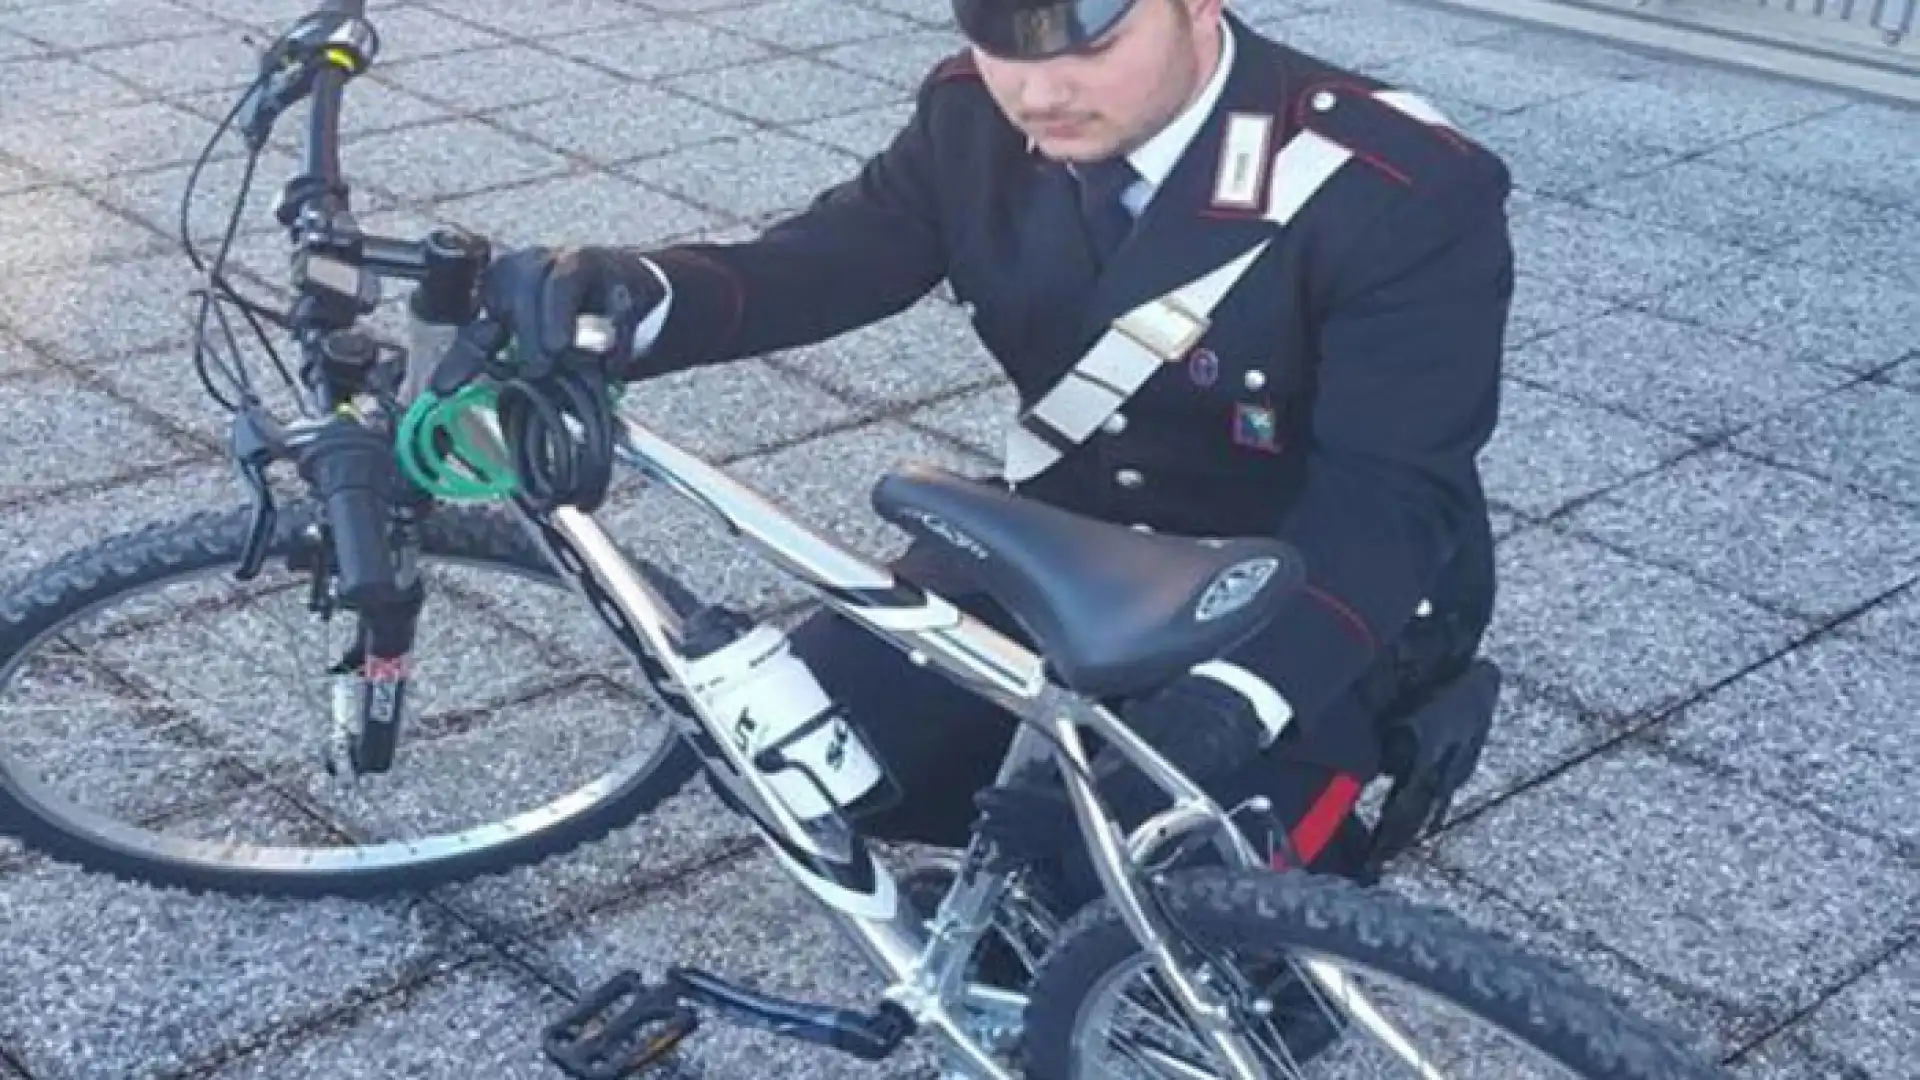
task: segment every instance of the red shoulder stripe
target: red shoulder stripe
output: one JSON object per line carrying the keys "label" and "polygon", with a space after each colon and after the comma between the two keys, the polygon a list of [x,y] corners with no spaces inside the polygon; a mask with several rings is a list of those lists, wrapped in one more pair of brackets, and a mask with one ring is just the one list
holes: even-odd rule
{"label": "red shoulder stripe", "polygon": [[933,67],[926,80],[931,83],[966,78],[979,78],[980,74],[971,50],[962,50],[945,58]]}

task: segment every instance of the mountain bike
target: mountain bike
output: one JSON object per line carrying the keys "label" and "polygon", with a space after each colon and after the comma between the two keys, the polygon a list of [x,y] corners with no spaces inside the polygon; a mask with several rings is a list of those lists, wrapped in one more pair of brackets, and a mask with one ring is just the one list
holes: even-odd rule
{"label": "mountain bike", "polygon": [[[183,207],[183,243],[204,277],[194,363],[209,394],[233,411],[229,456],[253,497],[232,511],[151,523],[55,560],[0,598],[0,675],[9,684],[125,691],[129,681],[184,679],[222,659],[212,651],[146,674],[112,662],[125,633],[227,610],[220,596],[145,605],[97,633],[71,627],[79,616],[205,572],[244,585],[282,567],[306,617],[351,628],[330,680],[320,758],[328,774],[377,779],[405,766],[400,734],[413,723],[414,649],[430,624],[426,564],[438,560],[509,574],[585,605],[665,705],[673,737],[542,805],[468,830],[368,843],[336,823],[320,829],[344,847],[157,835],[183,812],[116,815],[67,800],[12,755],[33,740],[11,723],[0,746],[0,829],[52,859],[158,887],[280,897],[380,896],[528,866],[642,818],[699,774],[761,836],[773,858],[870,960],[887,983],[871,1013],[786,1001],[687,967],[654,984],[623,971],[543,1028],[548,1056],[568,1075],[599,1080],[664,1062],[701,1022],[700,1007],[876,1062],[927,1036],[955,1076],[1271,1076],[1364,1063],[1349,1036],[1420,1077],[1469,1076],[1477,1044],[1418,1045],[1431,1025],[1396,1021],[1379,1002],[1396,988],[1427,995],[1521,1044],[1484,1073],[1643,1080],[1718,1076],[1674,1039],[1568,973],[1460,920],[1359,881],[1275,868],[1241,822],[1263,806],[1221,807],[1102,704],[1161,684],[1254,631],[1304,579],[1298,554],[1274,538],[1185,538],[1126,529],[1025,500],[1004,487],[920,463],[894,468],[871,492],[883,519],[967,558],[978,583],[1034,631],[1032,648],[798,521],[770,499],[638,423],[616,388],[588,363],[612,340],[608,324],[582,319],[575,342],[584,363],[544,373],[513,366],[505,342],[476,337],[475,283],[491,252],[485,239],[448,229],[411,241],[360,229],[338,159],[343,90],[372,64],[380,41],[359,0],[339,0],[302,19],[267,50],[260,73],[213,137],[237,125],[249,150],[242,192],[211,265],[199,259]],[[1001,775],[1051,767],[1066,788],[1103,895],[1074,913],[1049,910],[1026,869],[1003,867],[979,838],[945,862],[937,888],[884,867],[847,809],[891,781],[771,621],[698,596],[660,567],[625,550],[596,517],[619,464],[701,510],[840,614],[1021,719]],[[292,241],[291,306],[281,313],[242,296],[224,270],[255,163],[279,116],[310,102],[303,171],[286,185],[274,217]],[[1108,814],[1089,770],[1088,736],[1119,750],[1163,789],[1169,806],[1130,832]],[[278,416],[246,373],[224,303],[240,310],[296,395],[297,417]],[[363,328],[387,279],[411,282],[409,344],[381,342]],[[125,724],[182,751],[228,741],[154,706]],[[217,317],[233,352],[231,401],[214,385],[208,325]],[[237,764],[225,779],[287,795],[286,776]],[[262,322],[272,322],[301,347],[298,378],[282,365]],[[990,948],[1015,953],[1020,971],[988,974]],[[1104,568],[1151,566],[1151,589]],[[1096,1064],[1094,1040],[1112,1037],[1119,1065]],[[298,475],[289,498],[268,471],[284,463]],[[424,742],[461,738],[459,724],[442,719]],[[239,741],[272,725],[249,716]]]}

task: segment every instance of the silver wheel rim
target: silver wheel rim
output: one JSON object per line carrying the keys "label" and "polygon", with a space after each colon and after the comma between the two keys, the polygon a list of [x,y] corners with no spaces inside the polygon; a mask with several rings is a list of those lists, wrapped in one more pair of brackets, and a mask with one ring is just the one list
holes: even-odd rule
{"label": "silver wheel rim", "polygon": [[[74,643],[75,625],[113,607],[141,600],[168,588],[203,578],[237,592],[229,562],[217,561],[155,578],[70,612],[29,641],[0,671],[0,788],[43,821],[83,842],[145,860],[207,870],[267,875],[347,875],[386,871],[458,858],[519,841],[616,801],[651,774],[672,747],[659,718],[646,715],[658,709],[656,697],[633,700],[627,708],[600,716],[600,726],[632,736],[628,741],[637,744],[649,726],[661,729],[654,746],[603,760],[599,774],[517,812],[492,816],[477,824],[396,839],[378,839],[363,830],[370,822],[328,814],[310,804],[312,786],[295,792],[276,786],[272,775],[260,781],[281,797],[321,815],[309,824],[336,837],[338,846],[170,836],[128,823],[126,816],[81,804],[43,780],[44,770],[19,760],[21,724],[8,722],[21,672],[53,645],[57,660],[90,665],[89,646],[113,639],[106,635],[84,635]],[[608,643],[613,639],[560,581],[505,562],[428,554],[422,558],[423,573],[444,568],[527,582],[539,595],[561,597],[585,634],[597,630]],[[433,631],[432,620],[450,617],[446,603],[436,609],[432,579],[421,631],[423,643]],[[628,687],[644,686],[630,663],[613,673]],[[309,634],[322,629],[318,618],[301,612],[297,598],[291,610],[305,619]],[[409,743],[403,732],[396,776],[407,770]],[[318,738],[324,736],[325,718],[306,764],[319,773]],[[338,643],[347,625],[336,619],[329,644]],[[281,560],[270,558],[261,578],[274,576]],[[286,575],[296,598],[301,575]],[[599,672],[561,673],[595,678]],[[154,753],[180,748],[148,747]],[[244,785],[228,794],[245,795]]]}

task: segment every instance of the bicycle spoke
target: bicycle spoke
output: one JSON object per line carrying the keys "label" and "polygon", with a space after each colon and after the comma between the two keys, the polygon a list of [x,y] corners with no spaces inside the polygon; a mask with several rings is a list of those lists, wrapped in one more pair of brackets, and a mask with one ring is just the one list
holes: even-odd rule
{"label": "bicycle spoke", "polygon": [[1341,1000],[1340,1010],[1381,1041],[1424,1080],[1447,1080],[1446,1076],[1425,1059],[1414,1047],[1411,1041],[1383,1016],[1367,997],[1359,991],[1342,971],[1323,961],[1309,960],[1305,962],[1314,977],[1308,986],[1316,992],[1330,986]]}
{"label": "bicycle spoke", "polygon": [[[1134,1015],[1151,1023],[1148,1024],[1171,1038],[1167,1041],[1184,1042],[1195,1053],[1204,1056],[1206,1052],[1201,1043],[1190,1034],[1188,1030],[1169,1021],[1162,1013],[1135,1002],[1127,1002],[1133,1007]],[[1155,985],[1152,991],[1169,1014],[1177,1014],[1177,1009]]]}
{"label": "bicycle spoke", "polygon": [[1126,1055],[1132,1062],[1154,1070],[1158,1075],[1170,1077],[1174,1080],[1218,1080],[1217,1074],[1197,1067],[1186,1061],[1161,1052],[1151,1047],[1129,1047],[1125,1051]]}

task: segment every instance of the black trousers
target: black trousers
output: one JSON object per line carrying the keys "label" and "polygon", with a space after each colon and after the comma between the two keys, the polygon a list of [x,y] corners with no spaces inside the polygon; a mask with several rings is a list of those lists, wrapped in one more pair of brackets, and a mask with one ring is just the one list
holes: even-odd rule
{"label": "black trousers", "polygon": [[[913,665],[903,653],[832,611],[824,608],[793,630],[792,645],[831,696],[844,705],[849,722],[860,731],[901,790],[895,803],[855,812],[863,831],[878,838],[953,848],[964,846],[975,812],[972,796],[993,783],[1019,721],[1000,707],[970,694],[935,671]],[[1252,815],[1243,816],[1249,837],[1260,850],[1274,852],[1275,862],[1294,861],[1319,871],[1357,873],[1369,835],[1351,810],[1368,777],[1354,776],[1287,754],[1291,744],[1284,736],[1261,759],[1238,773],[1205,785],[1213,798],[1229,809],[1256,795],[1268,796],[1283,837],[1274,837],[1270,826],[1253,827]],[[985,596],[944,594],[952,602],[1017,640],[1028,640],[1009,616]]]}

